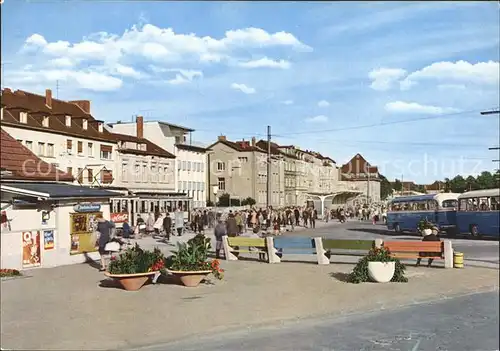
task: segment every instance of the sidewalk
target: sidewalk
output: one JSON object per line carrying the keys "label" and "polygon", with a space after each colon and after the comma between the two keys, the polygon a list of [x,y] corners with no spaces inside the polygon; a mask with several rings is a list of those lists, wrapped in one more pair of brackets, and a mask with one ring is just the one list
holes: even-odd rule
{"label": "sidewalk", "polygon": [[250,326],[323,315],[333,315],[385,308],[389,309],[418,302],[445,298],[454,295],[498,289],[498,270],[483,268],[449,269],[408,267],[409,283],[374,284],[368,283],[359,285],[349,284],[342,281],[352,268],[353,264],[334,264],[323,266],[307,263],[294,263],[270,264],[246,261],[223,262],[222,267],[227,270],[224,280],[189,288],[170,284],[147,285],[137,292],[127,292],[111,286],[102,273],[87,264],[29,271],[30,277],[1,281],[1,347],[11,349],[126,349]]}

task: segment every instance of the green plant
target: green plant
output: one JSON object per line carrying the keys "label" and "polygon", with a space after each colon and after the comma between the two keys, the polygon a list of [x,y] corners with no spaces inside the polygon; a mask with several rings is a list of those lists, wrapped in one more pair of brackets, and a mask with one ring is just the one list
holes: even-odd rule
{"label": "green plant", "polygon": [[391,282],[407,282],[408,280],[405,276],[406,267],[396,258],[392,257],[389,250],[383,247],[381,248],[375,248],[371,249],[367,255],[359,260],[353,270],[349,275],[347,281],[356,284],[369,281],[368,268],[368,262],[395,262],[395,272]]}
{"label": "green plant", "polygon": [[417,226],[417,229],[421,232],[426,229],[436,230],[438,229],[436,225],[428,220],[427,218],[424,218],[420,220]]}
{"label": "green plant", "polygon": [[114,274],[128,274],[143,273],[155,271],[160,271],[164,270],[165,264],[165,257],[161,251],[157,248],[152,251],[148,250],[144,250],[136,243],[135,247],[128,248],[118,256],[112,256],[108,269],[109,273]]}
{"label": "green plant", "polygon": [[208,253],[211,247],[210,238],[206,238],[203,234],[199,234],[185,243],[177,243],[177,251],[167,258],[166,263],[166,267],[171,270],[178,271],[199,271],[210,270],[217,279],[223,279],[223,271],[219,266],[219,260],[208,260]]}
{"label": "green plant", "polygon": [[21,272],[15,269],[0,269],[0,278],[7,277],[21,276],[22,275]]}

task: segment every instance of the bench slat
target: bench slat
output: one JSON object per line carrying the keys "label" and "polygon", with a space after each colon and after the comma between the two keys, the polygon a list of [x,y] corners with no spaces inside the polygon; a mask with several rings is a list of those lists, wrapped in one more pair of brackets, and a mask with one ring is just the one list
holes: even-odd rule
{"label": "bench slat", "polygon": [[339,249],[362,250],[369,250],[374,247],[374,240],[350,240],[328,239],[322,239],[323,247],[325,250],[334,249]]}
{"label": "bench slat", "polygon": [[283,249],[287,248],[294,249],[310,249],[315,247],[314,239],[310,238],[300,237],[279,237],[274,239],[274,247]]}
{"label": "bench slat", "polygon": [[392,241],[390,242],[384,242],[383,246],[392,252],[443,252],[443,242],[423,242],[415,241],[411,242],[405,241]]}
{"label": "bench slat", "polygon": [[234,237],[228,237],[228,242],[229,246],[234,246],[255,247],[260,247],[265,248],[266,246],[265,239],[263,238],[256,238]]}
{"label": "bench slat", "polygon": [[444,259],[440,256],[421,257],[417,254],[404,254],[394,253],[396,254],[391,254],[392,257],[403,259],[418,259],[416,258],[428,259],[432,258],[433,259]]}
{"label": "bench slat", "polygon": [[267,253],[267,251],[257,250],[246,250],[242,249],[244,250],[237,249],[239,250],[231,250],[231,252],[246,253],[259,254],[263,253]]}

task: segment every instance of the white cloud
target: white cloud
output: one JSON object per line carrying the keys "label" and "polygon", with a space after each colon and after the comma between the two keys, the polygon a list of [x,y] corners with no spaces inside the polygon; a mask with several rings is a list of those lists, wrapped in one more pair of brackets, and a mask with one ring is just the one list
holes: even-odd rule
{"label": "white cloud", "polygon": [[441,84],[437,86],[439,90],[464,90],[466,89],[466,85],[462,84]]}
{"label": "white cloud", "polygon": [[244,84],[232,83],[230,87],[235,90],[238,90],[246,94],[253,94],[257,91],[253,88],[249,87]]}
{"label": "white cloud", "polygon": [[325,100],[322,100],[317,103],[318,107],[326,107],[330,106],[330,103],[329,102]]}
{"label": "white cloud", "polygon": [[292,100],[287,100],[280,102],[285,105],[290,105],[294,104],[294,101]]}
{"label": "white cloud", "polygon": [[137,71],[133,68],[132,67],[119,64],[116,64],[115,67],[116,73],[124,77],[128,77],[135,78],[137,79],[142,77],[143,75],[139,72]]}
{"label": "white cloud", "polygon": [[319,116],[311,117],[307,118],[305,121],[309,123],[324,123],[329,121],[328,117],[324,115],[317,115]]}
{"label": "white cloud", "polygon": [[289,61],[281,60],[273,60],[266,57],[260,59],[244,62],[239,63],[238,66],[245,68],[272,68],[287,69],[291,67],[291,63]]}
{"label": "white cloud", "polygon": [[65,67],[67,68],[73,66],[74,63],[68,58],[66,57],[62,57],[60,58],[56,58],[49,61],[49,64],[53,66],[60,67]]}
{"label": "white cloud", "polygon": [[191,81],[184,76],[180,74],[176,74],[175,78],[173,79],[167,80],[167,83],[174,85],[178,85],[191,82]]}
{"label": "white cloud", "polygon": [[40,71],[26,70],[10,72],[8,80],[16,84],[27,84],[31,85],[38,84],[53,85],[57,80],[63,87],[65,83],[71,85],[84,89],[103,92],[106,91],[112,91],[121,88],[123,83],[121,79],[102,73],[90,71],[75,71],[64,69],[47,69]]}
{"label": "white cloud", "polygon": [[386,111],[394,113],[422,114],[437,115],[460,112],[460,110],[455,108],[447,107],[441,107],[429,105],[422,105],[418,103],[412,102],[394,101],[396,102],[390,102],[385,105]]}
{"label": "white cloud", "polygon": [[174,85],[177,85],[192,82],[196,78],[203,78],[203,72],[198,70],[185,69],[175,68],[167,68],[151,65],[150,64],[149,69],[153,72],[158,74],[165,73],[170,73],[174,72],[177,73],[173,79],[167,80],[167,83]]}
{"label": "white cloud", "polygon": [[403,69],[397,68],[380,68],[372,70],[369,74],[369,77],[372,81],[370,87],[375,90],[380,91],[384,91],[388,90],[394,86],[399,80],[405,76],[407,72]]}
{"label": "white cloud", "polygon": [[408,75],[401,83],[402,89],[407,89],[420,81],[429,80],[434,80],[447,82],[462,83],[464,82],[483,85],[492,85],[499,84],[500,70],[500,63],[493,61],[473,63],[461,60],[456,62],[437,62],[423,68]]}
{"label": "white cloud", "polygon": [[259,28],[247,28],[227,31],[223,38],[218,39],[207,36],[201,37],[193,33],[187,34],[176,34],[172,28],[160,28],[150,24],[146,24],[142,26],[134,26],[120,35],[112,34],[104,32],[96,34],[77,43],[71,43],[67,41],[48,42],[41,34],[34,34],[25,40],[25,46],[29,48],[41,48],[44,53],[51,56],[67,57],[77,60],[99,60],[108,61],[117,60],[125,56],[140,56],[152,60],[182,60],[190,58],[199,61],[217,61],[230,54],[235,50],[243,48],[247,49],[269,47],[288,47],[298,50],[311,50],[311,48],[301,42],[291,33],[283,32],[269,33]]}

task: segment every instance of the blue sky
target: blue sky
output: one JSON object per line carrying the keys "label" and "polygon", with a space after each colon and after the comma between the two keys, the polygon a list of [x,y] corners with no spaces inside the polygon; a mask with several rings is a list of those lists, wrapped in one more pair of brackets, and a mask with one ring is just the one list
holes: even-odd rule
{"label": "blue sky", "polygon": [[496,168],[491,159],[500,158],[487,148],[499,144],[499,119],[497,115],[481,116],[478,111],[499,107],[499,58],[500,8],[496,2],[266,2],[53,1],[5,0],[2,10],[2,49],[4,68],[3,86],[42,93],[49,87],[62,99],[90,99],[94,117],[110,122],[130,120],[134,114],[188,126],[197,130],[193,139],[208,144],[222,133],[232,140],[265,136],[267,125],[271,125],[275,141],[318,151],[331,157],[341,164],[358,152],[390,178],[405,176],[405,180],[428,182],[461,173],[466,175]]}

